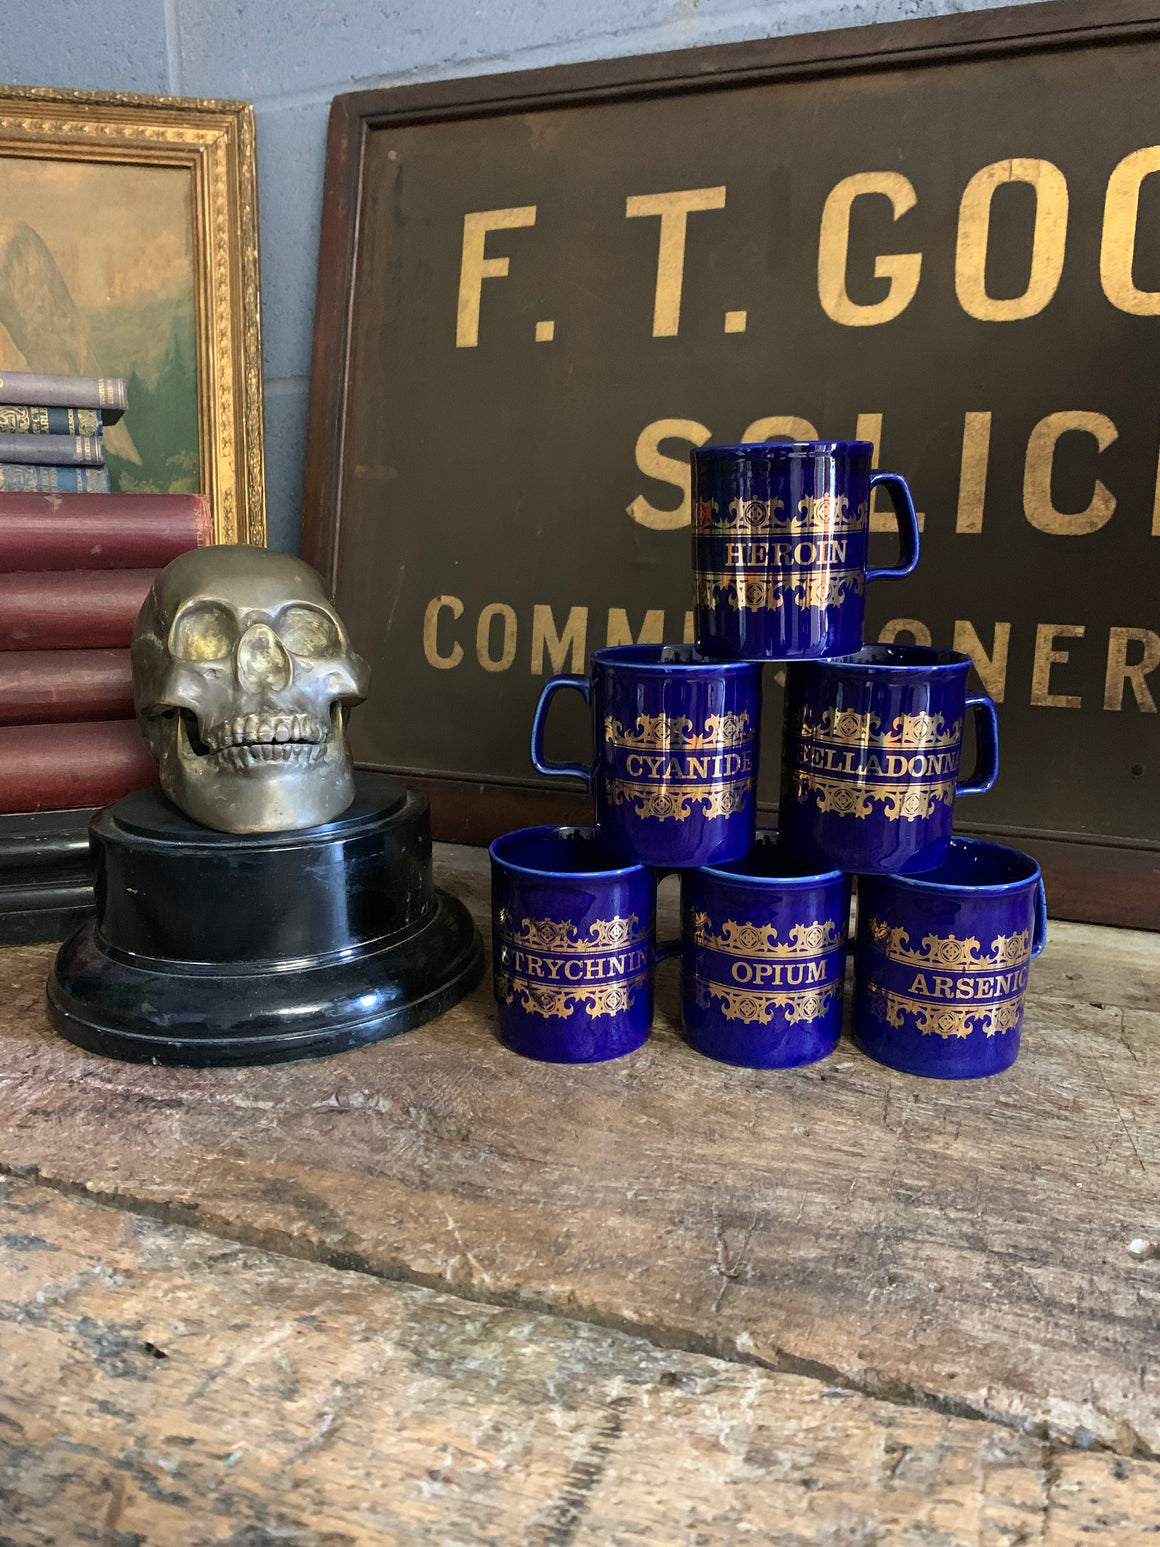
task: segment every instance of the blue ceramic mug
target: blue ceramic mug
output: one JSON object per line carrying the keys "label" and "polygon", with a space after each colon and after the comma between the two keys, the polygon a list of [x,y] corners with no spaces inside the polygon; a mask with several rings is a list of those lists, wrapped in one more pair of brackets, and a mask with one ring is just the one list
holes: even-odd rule
{"label": "blue ceramic mug", "polygon": [[861,877],[859,884],[859,917],[855,957],[854,1039],[871,1058],[904,1072],[949,1079],[990,1075],[1011,1066],[1018,1054],[1029,963],[1046,945],[1046,900],[1039,865],[1025,853],[988,842],[955,838],[938,868],[916,877]]}
{"label": "blue ceramic mug", "polygon": [[[919,549],[917,519],[908,486],[899,473],[871,472],[872,444],[862,441],[834,442],[816,441],[707,446],[692,451],[694,639],[703,656],[732,660],[815,659],[850,653],[862,647],[866,583],[909,575],[917,565]],[[900,560],[894,568],[868,568],[869,514],[875,488],[888,490],[899,524]]]}
{"label": "blue ceramic mug", "polygon": [[682,955],[682,1016],[685,1038],[695,1050],[722,1062],[756,1068],[786,1068],[817,1061],[832,1052],[841,1033],[850,893],[850,878],[833,869],[815,874],[785,854],[776,832],[762,831],[745,858],[683,874],[681,940],[663,948],[659,955]]}
{"label": "blue ceramic mug", "polygon": [[[939,865],[948,850],[956,796],[983,793],[993,785],[998,773],[998,730],[994,704],[986,696],[966,696],[970,659],[964,654],[910,645],[871,645],[849,656],[823,662],[795,663],[787,667],[779,827],[789,850],[807,862],[855,873],[918,873]],[[975,714],[976,764],[972,781],[960,783],[959,772],[966,711]]]}
{"label": "blue ceramic mug", "polygon": [[491,844],[493,971],[500,1037],[509,1048],[528,1057],[561,1064],[605,1061],[632,1051],[647,1039],[653,1016],[656,877],[642,864],[623,864],[608,854],[591,828],[544,826],[512,831]]}
{"label": "blue ceramic mug", "polygon": [[[591,677],[563,676],[546,683],[534,716],[531,741],[531,761],[541,774],[579,778],[594,795],[600,842],[616,853],[662,869],[693,867],[743,856],[752,844],[755,829],[761,681],[758,664],[698,663],[688,645],[630,645],[599,650],[593,654]],[[578,689],[593,708],[595,759],[588,765],[550,762],[543,751],[546,720],[551,697],[562,688]]]}

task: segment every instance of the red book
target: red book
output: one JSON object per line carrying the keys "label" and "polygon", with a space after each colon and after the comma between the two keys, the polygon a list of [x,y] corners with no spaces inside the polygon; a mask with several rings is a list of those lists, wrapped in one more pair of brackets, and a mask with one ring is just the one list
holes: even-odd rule
{"label": "red book", "polygon": [[88,650],[12,651],[0,653],[0,726],[90,720],[126,719],[133,715],[133,684],[129,650]]}
{"label": "red book", "polygon": [[156,572],[151,569],[91,571],[0,573],[0,651],[58,650],[96,648],[125,648],[130,644],[134,622]]}
{"label": "red book", "polygon": [[141,739],[135,720],[0,727],[0,813],[41,811],[105,805],[137,789],[158,783],[157,763]]}
{"label": "red book", "polygon": [[13,571],[136,569],[160,568],[183,551],[213,542],[213,523],[208,502],[203,495],[177,495],[0,493],[0,574]]}

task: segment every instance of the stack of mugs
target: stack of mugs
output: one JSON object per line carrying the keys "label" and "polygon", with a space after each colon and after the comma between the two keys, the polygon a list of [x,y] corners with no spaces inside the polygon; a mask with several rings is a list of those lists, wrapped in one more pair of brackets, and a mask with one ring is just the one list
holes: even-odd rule
{"label": "stack of mugs", "polygon": [[[680,953],[685,1039],[707,1056],[750,1067],[792,1067],[831,1053],[842,1023],[851,876],[859,877],[853,1033],[865,1053],[899,1070],[948,1078],[974,1077],[1007,1068],[1017,1055],[1029,961],[1045,944],[1046,908],[1039,868],[1029,856],[997,845],[951,836],[955,797],[987,791],[997,776],[997,722],[990,699],[967,696],[968,656],[914,645],[862,645],[866,583],[910,574],[918,563],[918,528],[909,489],[898,474],[871,472],[871,444],[857,441],[709,446],[693,452],[694,645],[629,645],[595,652],[590,678],[559,677],[546,684],[532,728],[532,760],[540,773],[581,778],[596,801],[594,827],[536,827],[505,834],[491,847],[495,986],[501,1037],[519,1053],[556,1062],[590,1062],[616,1057],[642,1044],[651,1026],[655,961]],[[786,663],[779,833],[755,829],[763,662]],[[592,765],[552,764],[542,749],[552,695],[566,686],[580,691],[592,708],[595,754]],[[895,569],[867,568],[869,515],[877,486],[889,492],[897,514],[902,555]],[[655,881],[672,870],[681,873],[681,939],[658,945],[655,933]],[[974,717],[976,765],[972,782],[959,782],[959,765],[967,713]]]}

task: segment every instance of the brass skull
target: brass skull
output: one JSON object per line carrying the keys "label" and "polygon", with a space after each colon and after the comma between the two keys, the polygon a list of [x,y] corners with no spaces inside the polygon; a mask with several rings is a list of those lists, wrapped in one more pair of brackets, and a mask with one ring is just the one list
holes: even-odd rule
{"label": "brass skull", "polygon": [[262,547],[223,545],[191,550],[160,571],[137,618],[132,645],[136,711],[142,735],[159,760],[161,788],[174,804],[199,823],[225,833],[259,833],[305,828],[333,820],[351,804],[355,791],[346,733],[346,713],[367,697],[370,669],[352,649],[319,575],[302,561]]}

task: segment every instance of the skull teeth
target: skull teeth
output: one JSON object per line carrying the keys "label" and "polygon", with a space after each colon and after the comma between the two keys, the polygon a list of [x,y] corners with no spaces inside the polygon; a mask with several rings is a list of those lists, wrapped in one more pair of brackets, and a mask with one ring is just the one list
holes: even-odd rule
{"label": "skull teeth", "polygon": [[318,746],[327,741],[330,728],[309,715],[268,715],[247,714],[209,726],[201,732],[202,738],[213,753],[234,750],[281,748],[291,752],[310,745]]}
{"label": "skull teeth", "polygon": [[327,751],[325,743],[263,743],[225,747],[218,756],[225,765],[239,771],[265,764],[280,763],[293,763],[301,765],[311,765],[324,759]]}

